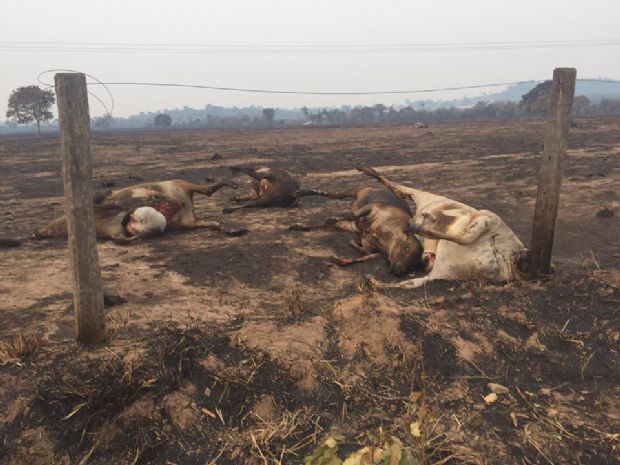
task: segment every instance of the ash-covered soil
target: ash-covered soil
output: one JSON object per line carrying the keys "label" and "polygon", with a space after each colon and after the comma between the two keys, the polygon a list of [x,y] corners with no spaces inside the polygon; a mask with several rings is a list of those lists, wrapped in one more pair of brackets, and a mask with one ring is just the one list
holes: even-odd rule
{"label": "ash-covered soil", "polygon": [[[100,241],[99,250],[106,294],[113,297],[105,313],[109,337],[105,347],[89,352],[76,348],[66,241],[23,241],[22,247],[0,248],[0,464],[298,464],[330,433],[338,437],[341,457],[393,434],[411,448],[420,463],[613,464],[620,459],[620,119],[584,119],[572,128],[555,239],[553,279],[547,282],[498,284],[438,282],[419,290],[376,292],[368,288],[361,277],[368,272],[383,280],[393,280],[382,260],[341,268],[329,264],[330,255],[355,256],[348,233],[287,231],[289,223],[317,223],[350,207],[350,202],[306,197],[295,207],[220,213],[233,195],[243,193],[249,180],[239,176],[240,191],[223,189],[210,198],[196,196],[197,215],[251,230],[245,237],[229,237],[203,230],[170,234],[124,246]],[[95,134],[92,139],[95,187],[124,187],[138,182],[179,178],[197,182],[231,176],[227,165],[256,164],[287,168],[299,177],[303,187],[334,190],[371,182],[353,170],[355,164],[369,165],[399,181],[497,212],[527,245],[529,241],[544,128],[540,121],[438,124],[422,130],[409,126],[360,128],[310,128],[282,130]],[[0,138],[0,238],[26,238],[32,230],[63,213],[58,140],[53,138]]]}

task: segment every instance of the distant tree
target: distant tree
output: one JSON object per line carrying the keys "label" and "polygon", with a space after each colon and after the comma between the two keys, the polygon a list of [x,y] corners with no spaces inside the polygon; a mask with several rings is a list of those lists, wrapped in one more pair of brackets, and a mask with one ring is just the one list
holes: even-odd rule
{"label": "distant tree", "polygon": [[39,86],[25,86],[17,89],[12,92],[9,98],[6,117],[15,119],[17,123],[24,124],[36,121],[39,136],[40,134],[40,123],[53,119],[53,115],[50,109],[55,102],[55,97],[53,91],[40,89]]}
{"label": "distant tree", "polygon": [[272,125],[274,120],[275,114],[275,110],[272,108],[264,108],[262,111],[263,118],[268,122],[270,126]]}
{"label": "distant tree", "polygon": [[549,109],[553,85],[552,81],[546,81],[539,84],[527,93],[523,95],[520,104],[524,112],[529,115],[543,116],[546,115]]}
{"label": "distant tree", "polygon": [[112,123],[113,118],[110,114],[106,114],[106,115],[96,118],[93,119],[93,123],[92,124],[93,128],[104,129],[109,129]]}
{"label": "distant tree", "polygon": [[375,104],[373,108],[376,116],[374,117],[376,121],[381,122],[383,119],[384,113],[386,109],[386,107],[382,104]]}
{"label": "distant tree", "polygon": [[591,100],[585,96],[581,95],[579,96],[575,96],[573,102],[572,112],[573,116],[585,116],[590,114],[592,110]]}
{"label": "distant tree", "polygon": [[620,100],[616,99],[607,98],[603,98],[597,106],[597,114],[609,116],[614,115],[620,115]]}
{"label": "distant tree", "polygon": [[154,119],[154,123],[155,127],[159,127],[166,128],[171,126],[172,122],[172,118],[167,114],[158,114]]}

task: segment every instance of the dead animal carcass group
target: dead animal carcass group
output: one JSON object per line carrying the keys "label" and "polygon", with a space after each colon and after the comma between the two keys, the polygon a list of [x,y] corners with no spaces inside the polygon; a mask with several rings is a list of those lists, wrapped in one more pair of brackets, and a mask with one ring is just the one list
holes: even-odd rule
{"label": "dead animal carcass group", "polygon": [[[395,183],[369,167],[357,167],[358,172],[376,180],[379,184],[360,183],[357,187],[337,192],[302,187],[294,175],[285,169],[264,167],[231,166],[232,173],[250,176],[250,188],[248,194],[231,197],[234,204],[223,208],[222,213],[229,214],[243,209],[276,207],[285,208],[296,206],[302,197],[313,195],[331,199],[352,201],[350,207],[339,216],[326,218],[318,224],[290,224],[287,229],[299,231],[328,230],[351,232],[356,236],[349,244],[360,254],[355,257],[331,257],[331,261],[343,267],[384,257],[392,275],[407,278],[397,283],[383,283],[370,276],[366,278],[374,288],[415,288],[437,279],[448,280],[481,279],[499,282],[523,279],[529,253],[514,233],[498,215],[488,210],[481,210],[443,196]],[[195,194],[210,196],[222,188],[238,189],[237,182],[225,180],[209,185],[193,183],[181,180],[168,180],[159,182],[143,183],[116,190],[107,190],[94,193],[93,204],[97,238],[127,243],[161,234],[167,231],[204,228],[218,231],[229,236],[240,236],[250,232],[245,228],[230,228],[215,220],[198,219],[194,210]],[[60,217],[35,230],[31,239],[67,237],[66,217]],[[13,239],[2,239],[0,247],[19,246],[21,241]]]}

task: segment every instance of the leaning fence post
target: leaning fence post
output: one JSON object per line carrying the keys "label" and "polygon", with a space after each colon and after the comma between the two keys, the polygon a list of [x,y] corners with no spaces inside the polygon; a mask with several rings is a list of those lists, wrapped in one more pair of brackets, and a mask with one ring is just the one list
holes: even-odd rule
{"label": "leaning fence post", "polygon": [[555,68],[553,75],[553,87],[550,107],[544,141],[544,148],[539,176],[539,182],[530,247],[531,248],[529,270],[532,279],[550,275],[551,271],[551,254],[553,246],[555,226],[564,164],[568,142],[568,135],[571,122],[571,113],[575,88],[576,74],[576,68]]}
{"label": "leaning fence post", "polygon": [[60,73],[55,75],[55,84],[61,134],[63,175],[66,216],[67,220],[70,262],[72,271],[74,303],[78,342],[90,346],[101,343],[104,339],[104,316],[102,282],[96,243],[94,215],[92,201],[92,166],[90,148],[90,122],[86,81],[85,75],[80,73]]}

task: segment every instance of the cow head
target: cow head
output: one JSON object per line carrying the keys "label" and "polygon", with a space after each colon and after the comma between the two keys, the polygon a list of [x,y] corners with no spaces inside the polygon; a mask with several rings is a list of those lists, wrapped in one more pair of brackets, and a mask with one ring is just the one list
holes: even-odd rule
{"label": "cow head", "polygon": [[388,259],[390,266],[390,272],[396,276],[401,276],[416,269],[421,268],[423,263],[422,256],[423,252],[423,248],[421,244],[414,234],[409,232],[404,232],[394,239],[388,253]]}
{"label": "cow head", "polygon": [[154,235],[163,232],[166,226],[166,219],[164,215],[152,207],[140,207],[133,212],[129,217],[129,219],[125,226],[127,232],[129,236],[143,236]]}
{"label": "cow head", "polygon": [[513,260],[519,273],[526,277],[530,271],[529,262],[530,264],[530,250],[526,248],[521,249],[521,250],[514,254]]}

